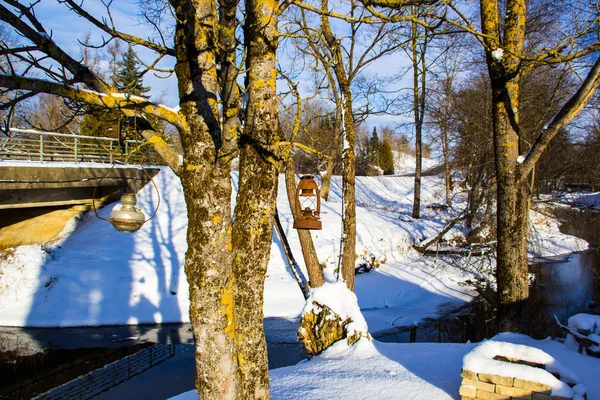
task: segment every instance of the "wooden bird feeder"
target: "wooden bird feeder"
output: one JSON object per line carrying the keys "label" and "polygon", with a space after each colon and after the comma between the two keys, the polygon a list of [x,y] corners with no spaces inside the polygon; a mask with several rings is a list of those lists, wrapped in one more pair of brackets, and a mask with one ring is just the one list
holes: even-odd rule
{"label": "wooden bird feeder", "polygon": [[317,183],[312,175],[305,175],[301,177],[297,187],[295,206],[296,210],[294,222],[294,228],[297,229],[322,230],[322,223],[320,219],[320,192]]}

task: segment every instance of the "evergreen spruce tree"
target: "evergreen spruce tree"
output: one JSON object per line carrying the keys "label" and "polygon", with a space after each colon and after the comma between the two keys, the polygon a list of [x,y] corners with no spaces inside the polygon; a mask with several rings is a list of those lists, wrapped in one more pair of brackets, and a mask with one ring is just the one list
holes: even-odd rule
{"label": "evergreen spruce tree", "polygon": [[379,166],[383,171],[385,175],[389,175],[394,174],[394,159],[392,150],[391,145],[388,139],[385,137],[379,148],[378,154],[379,162]]}
{"label": "evergreen spruce tree", "polygon": [[378,134],[375,126],[373,129],[372,135],[368,142],[369,162],[374,166],[379,166],[379,152],[380,144]]}
{"label": "evergreen spruce tree", "polygon": [[127,50],[124,52],[121,65],[123,67],[116,73],[116,82],[118,90],[128,94],[145,97],[150,97],[143,95],[151,89],[144,86],[141,78],[135,51],[130,45]]}
{"label": "evergreen spruce tree", "polygon": [[[122,54],[122,60],[116,63],[119,68],[111,79],[115,84],[118,90],[124,93],[144,97],[150,97],[145,95],[151,88],[145,87],[141,78],[135,51],[130,45],[127,50]],[[84,116],[80,129],[80,134],[88,136],[118,137],[121,129],[120,122],[122,115],[119,111],[113,110],[98,110],[91,108]],[[122,135],[126,137],[133,137],[132,129],[126,128]]]}

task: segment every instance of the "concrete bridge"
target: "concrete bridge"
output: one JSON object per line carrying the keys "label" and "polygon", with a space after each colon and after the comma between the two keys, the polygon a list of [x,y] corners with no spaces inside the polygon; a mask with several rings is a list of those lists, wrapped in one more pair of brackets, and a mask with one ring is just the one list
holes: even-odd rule
{"label": "concrete bridge", "polygon": [[[0,138],[0,249],[27,243],[39,243],[49,240],[60,232],[68,219],[90,209],[94,202],[98,206],[117,199],[123,192],[136,193],[159,172],[159,167],[147,165],[158,162],[158,157],[150,148],[133,141],[119,143],[118,139],[81,136],[13,129],[8,137]],[[128,152],[116,151],[125,147]]]}

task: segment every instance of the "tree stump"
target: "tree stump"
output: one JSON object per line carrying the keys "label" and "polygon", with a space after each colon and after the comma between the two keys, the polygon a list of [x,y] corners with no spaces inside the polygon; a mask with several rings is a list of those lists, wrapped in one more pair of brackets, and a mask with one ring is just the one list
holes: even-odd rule
{"label": "tree stump", "polygon": [[[317,306],[314,312],[310,312],[303,315],[300,322],[300,326],[298,330],[298,338],[304,345],[310,355],[315,355],[319,354],[334,343],[342,339],[346,339],[349,346],[357,342],[363,334],[354,331],[352,334],[348,335],[347,326],[353,321],[349,318],[343,320],[329,307],[313,300],[313,304]],[[367,338],[369,337],[368,333],[365,333]]]}

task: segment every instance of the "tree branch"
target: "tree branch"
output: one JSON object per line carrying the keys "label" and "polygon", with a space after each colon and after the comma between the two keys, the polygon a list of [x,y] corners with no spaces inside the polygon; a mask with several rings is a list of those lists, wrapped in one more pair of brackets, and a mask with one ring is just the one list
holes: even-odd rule
{"label": "tree branch", "polygon": [[72,0],[61,0],[76,13],[90,22],[103,31],[114,37],[116,37],[129,43],[146,47],[160,54],[164,54],[172,56],[176,56],[175,50],[171,48],[157,44],[139,37],[122,32],[110,27],[106,24],[100,21],[94,17]]}
{"label": "tree branch", "polygon": [[91,105],[98,106],[110,109],[117,109],[129,116],[136,111],[155,116],[173,125],[182,133],[188,129],[186,121],[182,115],[166,107],[154,104],[147,99],[136,96],[130,96],[119,93],[106,94],[64,85],[48,81],[26,77],[0,74],[0,86],[12,90],[30,90],[39,93],[46,93],[68,98],[73,100]]}
{"label": "tree branch", "polygon": [[91,71],[91,70],[74,59],[55,44],[51,37],[44,32],[40,32],[33,29],[22,20],[5,7],[0,4],[0,19],[10,25],[28,39],[38,46],[41,52],[45,53],[67,69],[73,76],[74,81],[84,83],[94,90],[103,93],[108,93],[111,91],[109,86]]}
{"label": "tree branch", "polygon": [[561,129],[571,122],[580,112],[594,94],[600,85],[600,57],[594,64],[583,83],[577,91],[567,102],[537,137],[529,152],[525,157],[519,175],[520,180],[526,179],[533,169],[549,143]]}

